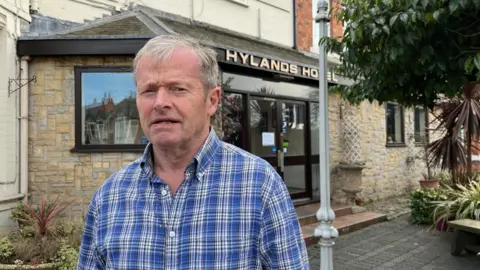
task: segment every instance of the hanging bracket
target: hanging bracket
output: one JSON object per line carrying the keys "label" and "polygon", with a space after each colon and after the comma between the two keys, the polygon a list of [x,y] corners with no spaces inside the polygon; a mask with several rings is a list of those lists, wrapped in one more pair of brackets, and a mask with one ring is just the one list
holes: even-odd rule
{"label": "hanging bracket", "polygon": [[25,79],[13,78],[15,79],[10,78],[8,82],[8,96],[22,88],[24,86],[32,82],[36,82],[37,80],[36,76],[35,75],[30,79]]}

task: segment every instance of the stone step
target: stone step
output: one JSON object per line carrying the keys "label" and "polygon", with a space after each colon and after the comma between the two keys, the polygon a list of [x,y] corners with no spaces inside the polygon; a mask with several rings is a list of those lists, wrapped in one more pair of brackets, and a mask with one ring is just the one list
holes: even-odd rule
{"label": "stone step", "polygon": [[[297,216],[299,220],[301,226],[303,226],[311,224],[318,222],[318,221],[316,217],[316,213],[320,206],[320,203],[312,203],[314,204],[309,204],[296,207]],[[332,207],[334,211],[336,217],[341,217],[343,216],[352,214],[353,212],[351,207],[347,205],[337,204],[332,205]]]}
{"label": "stone step", "polygon": [[[387,220],[387,215],[383,214],[371,212],[363,212],[361,213],[356,213],[342,216],[338,217],[333,221],[333,225],[338,231],[340,236],[341,235],[348,233],[359,230],[364,228]],[[315,228],[320,224],[318,223],[315,223],[307,225],[303,225],[302,228],[304,239],[307,245],[308,246],[314,244],[318,242],[319,238],[314,236],[314,232]]]}

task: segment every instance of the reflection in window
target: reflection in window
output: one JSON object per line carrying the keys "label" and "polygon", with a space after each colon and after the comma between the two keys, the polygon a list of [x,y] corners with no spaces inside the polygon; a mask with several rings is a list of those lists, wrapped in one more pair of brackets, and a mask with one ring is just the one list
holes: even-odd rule
{"label": "reflection in window", "polygon": [[235,145],[242,148],[245,144],[244,140],[245,138],[242,127],[244,120],[243,95],[239,94],[224,92],[223,91],[222,95],[221,103],[219,104],[219,108],[213,119],[213,124],[215,128],[221,135],[221,139],[226,142]]}
{"label": "reflection in window", "polygon": [[260,78],[224,72],[223,73],[223,90],[232,89],[271,95],[277,95],[289,97],[294,97],[310,99],[318,99],[318,88],[313,87],[304,85],[282,82],[278,82],[266,80]]}
{"label": "reflection in window", "polygon": [[136,105],[136,89],[131,72],[83,72],[81,76],[82,106],[82,144],[90,145],[121,144],[138,144],[146,142],[140,125],[138,111]]}
{"label": "reflection in window", "polygon": [[426,134],[427,121],[426,110],[422,108],[415,108],[414,113],[414,133],[415,143],[427,143],[427,132]]}
{"label": "reflection in window", "polygon": [[387,103],[386,108],[386,114],[387,144],[404,143],[404,134],[403,127],[404,129],[403,120],[403,109],[400,105],[393,103]]}

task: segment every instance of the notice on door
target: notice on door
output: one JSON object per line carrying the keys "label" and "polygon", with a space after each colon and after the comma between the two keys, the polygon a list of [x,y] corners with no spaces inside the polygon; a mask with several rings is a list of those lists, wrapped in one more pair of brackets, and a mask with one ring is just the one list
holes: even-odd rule
{"label": "notice on door", "polygon": [[271,132],[263,132],[262,135],[262,145],[265,146],[275,146],[275,133]]}

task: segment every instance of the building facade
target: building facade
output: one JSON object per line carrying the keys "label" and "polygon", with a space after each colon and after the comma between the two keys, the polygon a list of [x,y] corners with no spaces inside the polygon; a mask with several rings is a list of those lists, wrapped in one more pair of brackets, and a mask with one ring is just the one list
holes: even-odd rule
{"label": "building facade", "polygon": [[[432,139],[431,133],[429,138],[425,127],[429,125],[429,117],[422,108],[405,108],[394,103],[363,102],[357,106],[352,106],[341,99],[338,95],[330,94],[329,108],[330,118],[330,148],[331,156],[330,164],[332,192],[332,197],[337,201],[341,201],[353,191],[357,191],[356,198],[366,203],[404,194],[407,189],[418,186],[418,180],[422,179],[422,173],[425,169],[425,163],[421,158],[423,138]],[[298,50],[318,55],[318,25],[314,19],[317,9],[318,0],[296,0],[297,12],[296,20]],[[329,37],[337,37],[341,40],[343,36],[343,24],[334,17],[335,12],[343,8],[340,0],[331,0],[329,8],[331,13],[329,28]],[[355,165],[347,170],[345,164]],[[330,56],[333,62],[334,56]]]}
{"label": "building facade", "polygon": [[260,39],[275,42],[290,47],[294,47],[294,1],[290,0],[174,0],[97,0],[93,1],[81,0],[62,0],[60,4],[58,0],[38,0],[38,11],[43,15],[55,18],[81,23],[117,13],[127,9],[135,4],[139,4],[180,16],[188,19],[206,23],[224,28]]}
{"label": "building facade", "polygon": [[26,85],[30,82],[28,78],[24,76],[27,67],[24,60],[17,56],[16,49],[16,40],[21,34],[21,30],[28,25],[31,20],[28,1],[0,1],[0,122],[0,233],[7,227],[11,225],[8,218],[10,209],[21,199],[27,194],[26,177],[28,173],[25,166],[20,167],[22,158],[24,165],[28,162],[26,154],[28,151],[28,145],[27,136],[20,131],[21,126],[24,127],[28,124],[28,115],[26,111],[28,108],[28,88],[21,86]]}
{"label": "building facade", "polygon": [[[180,1],[171,2],[142,0],[149,6],[130,5],[131,1],[73,1],[67,0],[56,6],[53,0],[37,0],[35,6],[40,14],[34,14],[29,33],[18,38],[16,57],[29,60],[24,77],[37,79],[28,84],[28,140],[28,172],[25,177],[32,202],[37,203],[44,195],[50,198],[58,196],[72,202],[69,212],[73,218],[82,218],[94,192],[110,174],[139,157],[147,141],[139,125],[131,66],[134,55],[149,38],[162,34],[183,34],[195,37],[216,50],[221,71],[219,82],[223,88],[222,104],[212,123],[217,133],[223,140],[247,150],[269,161],[284,179],[292,197],[296,203],[317,202],[319,194],[318,185],[319,156],[317,116],[318,112],[318,62],[313,17],[315,4],[312,0],[284,1],[232,1],[228,0]],[[396,196],[418,183],[424,166],[414,157],[420,149],[415,142],[415,134],[421,133],[425,118],[420,110],[410,111],[394,104],[363,103],[359,106],[351,106],[332,93],[329,98],[330,162],[332,196],[335,202],[344,202],[349,198],[369,202]],[[328,85],[352,83],[348,80],[330,71],[328,75]],[[343,31],[339,23],[332,21],[330,25],[331,35],[340,35]],[[333,67],[338,61],[338,57],[329,55],[329,66]],[[82,24],[82,19],[94,19],[110,12],[114,14]],[[271,17],[272,21],[264,18],[264,13]]]}

